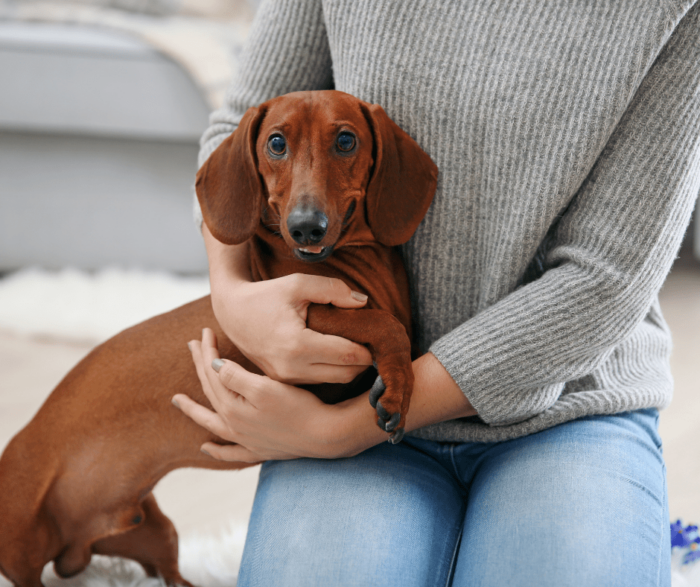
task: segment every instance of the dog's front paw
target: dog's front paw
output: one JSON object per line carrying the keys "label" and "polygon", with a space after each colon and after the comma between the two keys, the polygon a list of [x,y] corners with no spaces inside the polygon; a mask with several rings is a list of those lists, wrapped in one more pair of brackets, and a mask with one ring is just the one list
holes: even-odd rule
{"label": "dog's front paw", "polygon": [[408,408],[414,380],[412,368],[410,360],[406,366],[405,361],[386,359],[374,364],[379,373],[370,391],[369,398],[370,403],[375,409],[378,415],[377,424],[384,431],[390,433],[389,442],[396,444],[401,441],[404,435],[405,418]]}

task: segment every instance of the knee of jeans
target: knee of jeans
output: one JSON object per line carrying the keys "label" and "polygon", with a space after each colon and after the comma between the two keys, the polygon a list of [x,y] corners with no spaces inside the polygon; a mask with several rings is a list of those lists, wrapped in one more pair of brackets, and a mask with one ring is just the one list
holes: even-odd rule
{"label": "knee of jeans", "polygon": [[[270,463],[263,466],[245,548],[242,576],[264,576],[271,581],[276,577],[295,575],[303,578],[299,584],[322,584],[323,572],[352,573],[354,584],[375,584],[377,577],[387,578],[381,584],[398,585],[407,574],[401,570],[412,569],[409,575],[423,576],[428,573],[447,576],[463,518],[463,495],[460,488],[446,471],[423,455],[407,457],[406,462],[395,463],[392,445],[390,458],[384,458],[380,451],[365,458],[334,461],[304,460]],[[360,570],[367,583],[358,582]],[[311,560],[318,570],[310,570]]]}

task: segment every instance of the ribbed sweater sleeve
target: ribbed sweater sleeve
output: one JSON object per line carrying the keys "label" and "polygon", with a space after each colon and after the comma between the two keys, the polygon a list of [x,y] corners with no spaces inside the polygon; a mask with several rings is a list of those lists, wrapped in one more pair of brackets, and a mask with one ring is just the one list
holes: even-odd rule
{"label": "ribbed sweater sleeve", "polygon": [[[223,106],[211,114],[208,128],[201,138],[198,165],[202,165],[213,151],[236,129],[246,110],[274,97],[295,91],[332,89],[333,81],[331,57],[323,17],[321,2],[308,0],[276,0],[262,3],[257,13],[241,57],[238,75],[233,79]],[[201,213],[197,199],[194,197],[194,213],[197,224],[201,225]]]}
{"label": "ribbed sweater sleeve", "polygon": [[646,75],[596,163],[568,208],[561,215],[545,258],[545,270],[539,279],[519,288],[433,343],[430,349],[454,378],[486,424],[500,426],[521,422],[554,406],[566,383],[589,374],[602,364],[645,318],[671,266],[700,187],[700,10],[687,13]]}

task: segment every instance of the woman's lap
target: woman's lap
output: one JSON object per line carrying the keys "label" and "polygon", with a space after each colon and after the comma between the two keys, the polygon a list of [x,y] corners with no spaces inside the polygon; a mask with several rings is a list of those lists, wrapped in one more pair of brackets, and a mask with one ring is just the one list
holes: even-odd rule
{"label": "woman's lap", "polygon": [[[448,576],[464,510],[463,493],[452,481],[448,472],[430,458],[404,444],[391,446],[387,443],[351,459],[328,461],[308,459],[267,463],[262,469],[249,529],[238,585],[330,586],[355,585],[435,585],[432,579],[437,576]],[[440,535],[432,538],[430,526]]]}
{"label": "woman's lap", "polygon": [[665,474],[659,448],[655,409],[616,416],[583,418],[536,434],[504,443],[445,444],[407,438],[399,445],[383,444],[354,458],[334,461],[304,460],[268,463],[263,465],[239,579],[239,587],[254,585],[333,585],[432,586],[447,585],[666,585],[670,584],[670,541],[665,500]]}

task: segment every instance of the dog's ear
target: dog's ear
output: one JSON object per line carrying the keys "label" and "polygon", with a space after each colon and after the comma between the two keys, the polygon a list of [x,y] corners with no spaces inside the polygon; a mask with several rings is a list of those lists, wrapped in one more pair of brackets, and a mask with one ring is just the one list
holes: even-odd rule
{"label": "dog's ear", "polygon": [[395,246],[407,242],[416,230],[431,204],[437,184],[437,167],[430,158],[411,137],[390,119],[381,106],[361,102],[361,107],[372,131],[374,142],[374,165],[367,189],[366,200],[367,220],[372,233],[379,242],[388,246]]}
{"label": "dog's ear", "polygon": [[259,127],[267,109],[262,106],[248,109],[241,120],[239,126],[227,139],[223,141],[202,166],[196,176],[196,192],[201,208],[203,219],[213,236],[218,240],[226,244],[239,244],[251,238],[259,224],[263,194],[263,185],[258,170],[256,151],[256,143]]}

